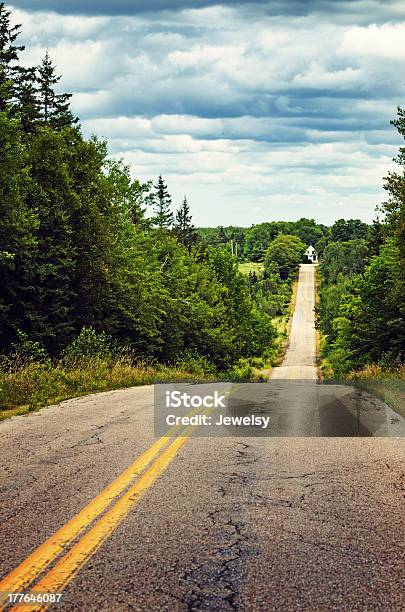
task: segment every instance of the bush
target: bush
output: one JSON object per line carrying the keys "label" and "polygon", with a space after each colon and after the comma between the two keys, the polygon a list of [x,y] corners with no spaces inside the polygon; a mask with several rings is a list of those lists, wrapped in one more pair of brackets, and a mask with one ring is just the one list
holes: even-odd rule
{"label": "bush", "polygon": [[253,374],[253,368],[250,363],[247,359],[241,359],[226,373],[226,378],[235,381],[245,381],[247,382],[252,380]]}
{"label": "bush", "polygon": [[25,364],[32,362],[42,363],[50,365],[51,361],[48,353],[41,343],[30,340],[28,336],[25,332],[18,330],[17,333],[17,341],[12,344],[11,351],[10,362]]}
{"label": "bush", "polygon": [[75,364],[85,359],[89,358],[103,360],[109,362],[113,359],[116,354],[116,348],[111,337],[104,332],[97,333],[95,329],[91,327],[84,327],[77,338],[62,352],[62,365],[69,365]]}
{"label": "bush", "polygon": [[201,355],[196,351],[191,349],[182,352],[175,361],[175,366],[186,371],[199,376],[206,375],[216,375],[216,367],[206,357]]}

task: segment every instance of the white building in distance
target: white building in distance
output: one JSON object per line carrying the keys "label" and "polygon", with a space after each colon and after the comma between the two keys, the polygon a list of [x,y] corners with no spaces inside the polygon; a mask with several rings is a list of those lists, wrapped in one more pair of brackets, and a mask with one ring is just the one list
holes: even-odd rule
{"label": "white building in distance", "polygon": [[318,255],[316,251],[312,245],[309,245],[309,246],[305,254],[309,261],[310,261],[313,263],[318,263]]}

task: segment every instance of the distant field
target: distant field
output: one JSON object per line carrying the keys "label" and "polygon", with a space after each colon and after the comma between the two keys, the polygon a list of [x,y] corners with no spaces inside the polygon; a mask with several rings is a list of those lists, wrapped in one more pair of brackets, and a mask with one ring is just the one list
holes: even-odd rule
{"label": "distant field", "polygon": [[243,274],[248,275],[250,271],[251,272],[255,271],[256,273],[260,273],[263,271],[264,267],[262,263],[248,262],[247,263],[243,263],[239,264],[239,271]]}

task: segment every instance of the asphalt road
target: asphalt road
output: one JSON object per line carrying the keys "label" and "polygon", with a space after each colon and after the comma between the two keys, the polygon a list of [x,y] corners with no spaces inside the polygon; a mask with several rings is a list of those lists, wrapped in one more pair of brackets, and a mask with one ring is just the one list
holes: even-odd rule
{"label": "asphalt road", "polygon": [[[333,386],[324,391],[311,378],[289,383],[283,379],[259,386],[265,390],[253,400],[248,387],[239,388],[229,412],[247,411],[270,415],[272,427],[266,437],[238,437],[228,428],[223,437],[187,437],[192,431],[172,430],[172,438],[154,438],[153,388],[145,387],[85,397],[2,423],[0,541],[1,593],[29,593],[31,587],[41,593],[63,593],[62,602],[55,610],[157,610],[338,611],[404,610],[404,465],[403,420],[379,401],[357,391]],[[16,610],[39,610],[43,604],[32,604]]]}
{"label": "asphalt road", "polygon": [[295,308],[291,325],[289,344],[284,360],[281,366],[274,369],[271,374],[271,379],[298,380],[317,380],[316,355],[315,306],[315,272],[316,266],[312,264],[303,264],[300,269]]}

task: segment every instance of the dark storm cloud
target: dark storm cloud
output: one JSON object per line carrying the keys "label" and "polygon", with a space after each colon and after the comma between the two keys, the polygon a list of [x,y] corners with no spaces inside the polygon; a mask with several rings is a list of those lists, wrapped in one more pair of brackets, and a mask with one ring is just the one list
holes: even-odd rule
{"label": "dark storm cloud", "polygon": [[[383,14],[390,19],[392,9],[396,15],[400,9],[400,2],[396,0],[287,0],[279,1],[255,0],[125,0],[14,0],[13,5],[24,10],[35,11],[46,11],[51,10],[63,14],[90,15],[136,15],[164,11],[175,11],[185,9],[198,9],[213,6],[227,6],[231,8],[241,8],[246,7],[263,11],[268,15],[281,16],[303,16],[313,13],[346,14],[351,13],[367,15],[375,19]],[[370,10],[375,12],[374,16],[370,14]]]}

